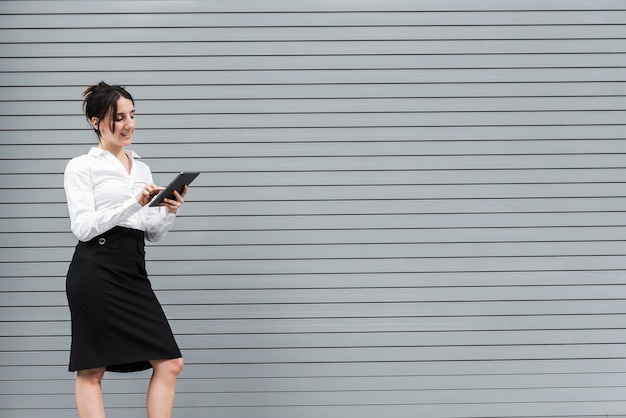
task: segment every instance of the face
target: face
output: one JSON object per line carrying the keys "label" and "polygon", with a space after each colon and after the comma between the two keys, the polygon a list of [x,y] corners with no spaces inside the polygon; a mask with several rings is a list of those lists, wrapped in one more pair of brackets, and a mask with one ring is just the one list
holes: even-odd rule
{"label": "face", "polygon": [[[132,101],[126,98],[120,97],[117,102],[117,113],[112,116],[109,111],[102,122],[97,118],[92,118],[93,127],[100,130],[100,146],[107,150],[118,150],[127,146],[131,145],[135,127],[135,109]],[[114,129],[111,131],[111,120],[114,120]]]}

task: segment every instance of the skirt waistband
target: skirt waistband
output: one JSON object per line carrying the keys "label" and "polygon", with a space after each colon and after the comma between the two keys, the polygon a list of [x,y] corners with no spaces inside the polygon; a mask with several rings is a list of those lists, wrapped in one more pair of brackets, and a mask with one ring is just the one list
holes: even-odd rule
{"label": "skirt waistband", "polygon": [[143,242],[145,238],[144,231],[126,227],[120,226],[116,226],[111,229],[93,238],[84,244],[91,245],[104,245],[107,241],[126,238],[135,240]]}

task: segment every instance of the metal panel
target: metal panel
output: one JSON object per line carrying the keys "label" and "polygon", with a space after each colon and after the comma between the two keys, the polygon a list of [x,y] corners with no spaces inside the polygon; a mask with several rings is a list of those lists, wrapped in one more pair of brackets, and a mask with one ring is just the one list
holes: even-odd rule
{"label": "metal panel", "polygon": [[[619,0],[370,0],[357,2],[231,1],[54,1],[0,1],[0,187],[4,192],[0,224],[0,415],[11,418],[64,417],[74,413],[73,376],[66,372],[70,329],[63,279],[76,241],[70,232],[62,187],[62,171],[69,158],[87,151],[96,142],[79,111],[83,86],[102,80],[127,85],[136,98],[139,128],[134,148],[152,168],[160,184],[182,168],[202,171],[172,232],[147,249],[149,272],[188,363],[179,383],[175,415],[190,417],[440,417],[617,417],[626,415],[625,309],[624,182],[626,178],[624,128],[626,7]],[[125,376],[109,374],[103,383],[108,416],[142,417],[148,372]]]}
{"label": "metal panel", "polygon": [[[390,98],[416,98],[443,101],[448,98],[484,98],[508,100],[530,97],[534,99],[554,101],[572,97],[582,97],[592,99],[626,95],[626,82],[573,82],[569,83],[526,83],[522,84],[506,83],[489,83],[494,89],[485,90],[482,84],[406,84],[366,85],[351,84],[339,85],[292,85],[287,89],[277,89],[277,85],[242,85],[234,89],[230,86],[208,85],[184,86],[161,86],[156,90],[150,86],[133,86],[133,93],[142,98],[141,106],[153,106],[152,100],[159,102],[169,99],[180,101],[189,100],[200,100],[204,101],[219,100],[228,105],[227,99],[285,99]],[[79,103],[74,86],[39,87],[23,86],[18,87],[0,86],[0,96],[12,106],[19,106],[22,101],[53,101],[60,106],[66,106],[65,102]],[[594,56],[594,62],[586,62],[591,66],[605,55]],[[553,59],[568,59],[568,56],[552,57],[547,55]],[[3,109],[9,109],[6,103],[0,103]],[[70,114],[77,114],[76,109],[72,107]],[[540,55],[532,58],[550,59]],[[466,56],[454,56],[462,61]],[[465,59],[464,65],[473,65]],[[579,55],[573,55],[569,60],[573,60]],[[515,59],[515,55],[506,55]],[[431,57],[420,57],[427,60]],[[299,102],[292,99],[293,104]],[[528,61],[528,56],[522,56]],[[213,58],[207,61],[215,62]],[[82,132],[80,137],[84,139]]]}
{"label": "metal panel", "polygon": [[[400,13],[380,10],[386,6],[394,6],[397,2],[376,3],[376,7],[379,11],[375,13],[363,13],[366,9],[359,11],[336,11],[332,13],[311,11],[304,13],[283,11],[258,13],[246,11],[233,13],[216,11],[214,1],[210,8],[201,10],[202,2],[186,3],[196,7],[192,14],[185,11],[178,2],[176,11],[161,13],[156,10],[141,10],[141,17],[134,13],[118,13],[102,14],[98,16],[99,28],[93,28],[93,22],[88,19],[76,19],[76,15],[69,13],[49,14],[44,8],[46,3],[31,1],[28,10],[20,10],[24,6],[16,2],[12,4],[2,3],[2,12],[7,14],[0,15],[0,27],[14,29],[6,35],[8,40],[12,35],[20,42],[54,42],[54,32],[49,29],[74,31],[85,28],[91,29],[81,33],[86,37],[107,29],[159,28],[159,33],[150,33],[151,39],[157,39],[163,30],[183,30],[188,33],[208,28],[241,28],[318,27],[389,26],[393,28],[397,26],[437,27],[442,26],[543,26],[556,31],[561,25],[617,25],[626,23],[626,11],[617,9],[621,5],[611,1],[611,7],[605,10],[584,9],[579,2],[575,10],[567,10],[574,2],[564,1],[552,10],[541,10],[535,5],[524,4],[522,10],[512,13],[501,7],[512,3],[499,2],[497,9],[484,11],[474,10],[470,13],[446,6],[444,2],[439,2],[439,10],[425,11],[408,10],[419,3],[413,0]],[[46,30],[45,37],[38,36],[40,28]],[[126,7],[137,2],[125,1],[121,6]],[[338,3],[326,4],[327,8],[342,5]],[[34,14],[33,3],[38,7],[39,14]],[[589,6],[587,1],[582,5]]]}

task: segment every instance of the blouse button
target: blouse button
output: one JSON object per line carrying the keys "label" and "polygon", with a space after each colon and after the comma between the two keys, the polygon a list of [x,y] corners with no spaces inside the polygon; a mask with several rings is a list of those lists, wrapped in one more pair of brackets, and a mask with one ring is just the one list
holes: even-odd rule
{"label": "blouse button", "polygon": [[100,245],[104,245],[106,243],[106,239],[102,237],[98,240],[98,242]]}

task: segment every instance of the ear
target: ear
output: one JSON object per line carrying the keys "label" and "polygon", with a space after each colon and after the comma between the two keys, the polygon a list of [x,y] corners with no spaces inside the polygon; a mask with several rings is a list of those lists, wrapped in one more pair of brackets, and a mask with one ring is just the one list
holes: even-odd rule
{"label": "ear", "polygon": [[91,119],[91,123],[94,129],[97,131],[99,130],[99,119],[96,117],[92,117]]}

